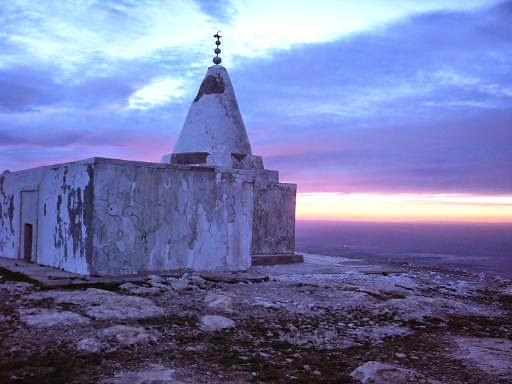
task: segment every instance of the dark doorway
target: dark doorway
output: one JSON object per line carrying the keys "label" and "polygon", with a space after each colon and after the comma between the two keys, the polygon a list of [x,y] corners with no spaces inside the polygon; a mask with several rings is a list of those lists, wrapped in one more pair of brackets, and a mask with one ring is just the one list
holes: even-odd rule
{"label": "dark doorway", "polygon": [[33,228],[32,224],[25,223],[24,226],[24,260],[28,262],[32,261],[32,254],[33,232]]}
{"label": "dark doorway", "polygon": [[19,235],[20,243],[19,252],[18,252],[20,259],[33,262],[37,261],[37,242],[38,238],[37,221],[37,191],[33,190],[21,191],[20,228],[20,237]]}

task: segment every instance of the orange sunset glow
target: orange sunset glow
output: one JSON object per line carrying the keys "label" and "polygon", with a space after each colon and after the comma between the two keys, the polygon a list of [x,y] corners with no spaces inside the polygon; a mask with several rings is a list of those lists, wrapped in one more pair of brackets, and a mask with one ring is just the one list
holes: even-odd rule
{"label": "orange sunset glow", "polygon": [[467,194],[388,194],[336,193],[298,193],[297,198],[297,219],[314,220],[346,220],[391,221],[444,221],[467,222],[512,222],[512,196],[471,195]]}

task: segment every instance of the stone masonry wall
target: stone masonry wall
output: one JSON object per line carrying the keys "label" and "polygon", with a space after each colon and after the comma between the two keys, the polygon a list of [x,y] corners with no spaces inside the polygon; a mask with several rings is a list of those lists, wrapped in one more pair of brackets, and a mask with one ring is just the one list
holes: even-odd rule
{"label": "stone masonry wall", "polygon": [[295,250],[295,218],[296,188],[295,184],[278,183],[277,171],[256,171],[255,186],[254,219],[252,231],[252,255],[293,254]]}
{"label": "stone masonry wall", "polygon": [[[12,258],[23,258],[23,246],[25,225],[29,223],[32,227],[32,260],[40,264],[51,266],[82,274],[88,274],[88,260],[91,256],[90,237],[91,231],[93,170],[91,160],[33,169],[0,175],[0,256]],[[30,201],[26,200],[22,203],[22,196],[31,197]]]}
{"label": "stone masonry wall", "polygon": [[230,269],[234,271],[250,267],[252,254],[288,254],[294,252],[295,210],[295,185],[278,183],[278,172],[265,170],[239,170],[139,162],[97,158],[0,175],[0,256],[12,258],[24,258],[24,224],[30,224],[33,230],[32,261],[82,274],[118,275],[189,268],[198,270]]}
{"label": "stone masonry wall", "polygon": [[173,166],[169,165],[104,159],[97,159],[95,164],[94,241],[94,256],[91,271],[100,274],[131,274],[146,271],[161,271],[185,268],[202,270],[229,269],[235,270],[249,268],[251,261],[251,231],[253,216],[253,179],[246,175],[220,171],[210,167]]}

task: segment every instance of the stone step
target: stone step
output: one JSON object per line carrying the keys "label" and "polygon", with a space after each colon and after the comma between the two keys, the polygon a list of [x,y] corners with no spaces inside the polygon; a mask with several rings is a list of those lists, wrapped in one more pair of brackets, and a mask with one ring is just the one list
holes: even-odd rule
{"label": "stone step", "polygon": [[267,266],[283,264],[302,263],[305,261],[303,255],[294,253],[295,254],[282,254],[260,255],[252,255],[252,266],[258,266],[267,265]]}

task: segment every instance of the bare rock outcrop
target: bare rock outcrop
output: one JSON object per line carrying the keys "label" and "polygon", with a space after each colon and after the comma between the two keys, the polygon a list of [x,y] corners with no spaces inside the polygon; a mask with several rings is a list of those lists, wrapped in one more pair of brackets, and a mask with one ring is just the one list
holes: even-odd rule
{"label": "bare rock outcrop", "polygon": [[33,308],[31,309],[24,309],[20,310],[20,320],[29,326],[34,327],[49,327],[58,326],[81,325],[87,325],[91,320],[74,312],[68,311],[56,310],[40,308]]}
{"label": "bare rock outcrop", "polygon": [[512,340],[505,339],[491,338],[461,337],[456,337],[454,341],[456,348],[454,355],[457,359],[463,360],[468,366],[476,365],[480,370],[484,371],[490,375],[503,380],[512,380]]}
{"label": "bare rock outcrop", "polygon": [[122,325],[114,325],[98,331],[93,336],[81,340],[77,342],[77,349],[81,351],[93,353],[100,352],[111,352],[123,347],[143,342],[157,341],[159,335],[148,331],[142,327],[138,327]]}
{"label": "bare rock outcrop", "polygon": [[113,378],[109,378],[101,381],[101,384],[182,384],[183,382],[174,378],[174,370],[158,365],[151,365],[149,366],[137,371],[125,371],[117,373]]}
{"label": "bare rock outcrop", "polygon": [[53,298],[58,303],[65,303],[74,304],[83,308],[86,315],[97,320],[136,319],[163,316],[165,313],[164,309],[158,306],[151,299],[134,296],[122,295],[108,291],[94,288],[90,288],[82,291],[54,291],[37,293],[32,295],[33,299]]}
{"label": "bare rock outcrop", "polygon": [[233,312],[233,299],[229,296],[223,294],[212,292],[208,292],[205,298],[205,303],[209,308],[226,312]]}
{"label": "bare rock outcrop", "polygon": [[352,378],[358,383],[363,384],[440,384],[438,381],[429,379],[416,371],[374,361],[370,361],[355,369],[351,374]]}
{"label": "bare rock outcrop", "polygon": [[235,326],[235,322],[227,317],[216,315],[206,315],[200,318],[200,322],[202,330],[213,332],[211,331],[217,331],[231,328]]}

